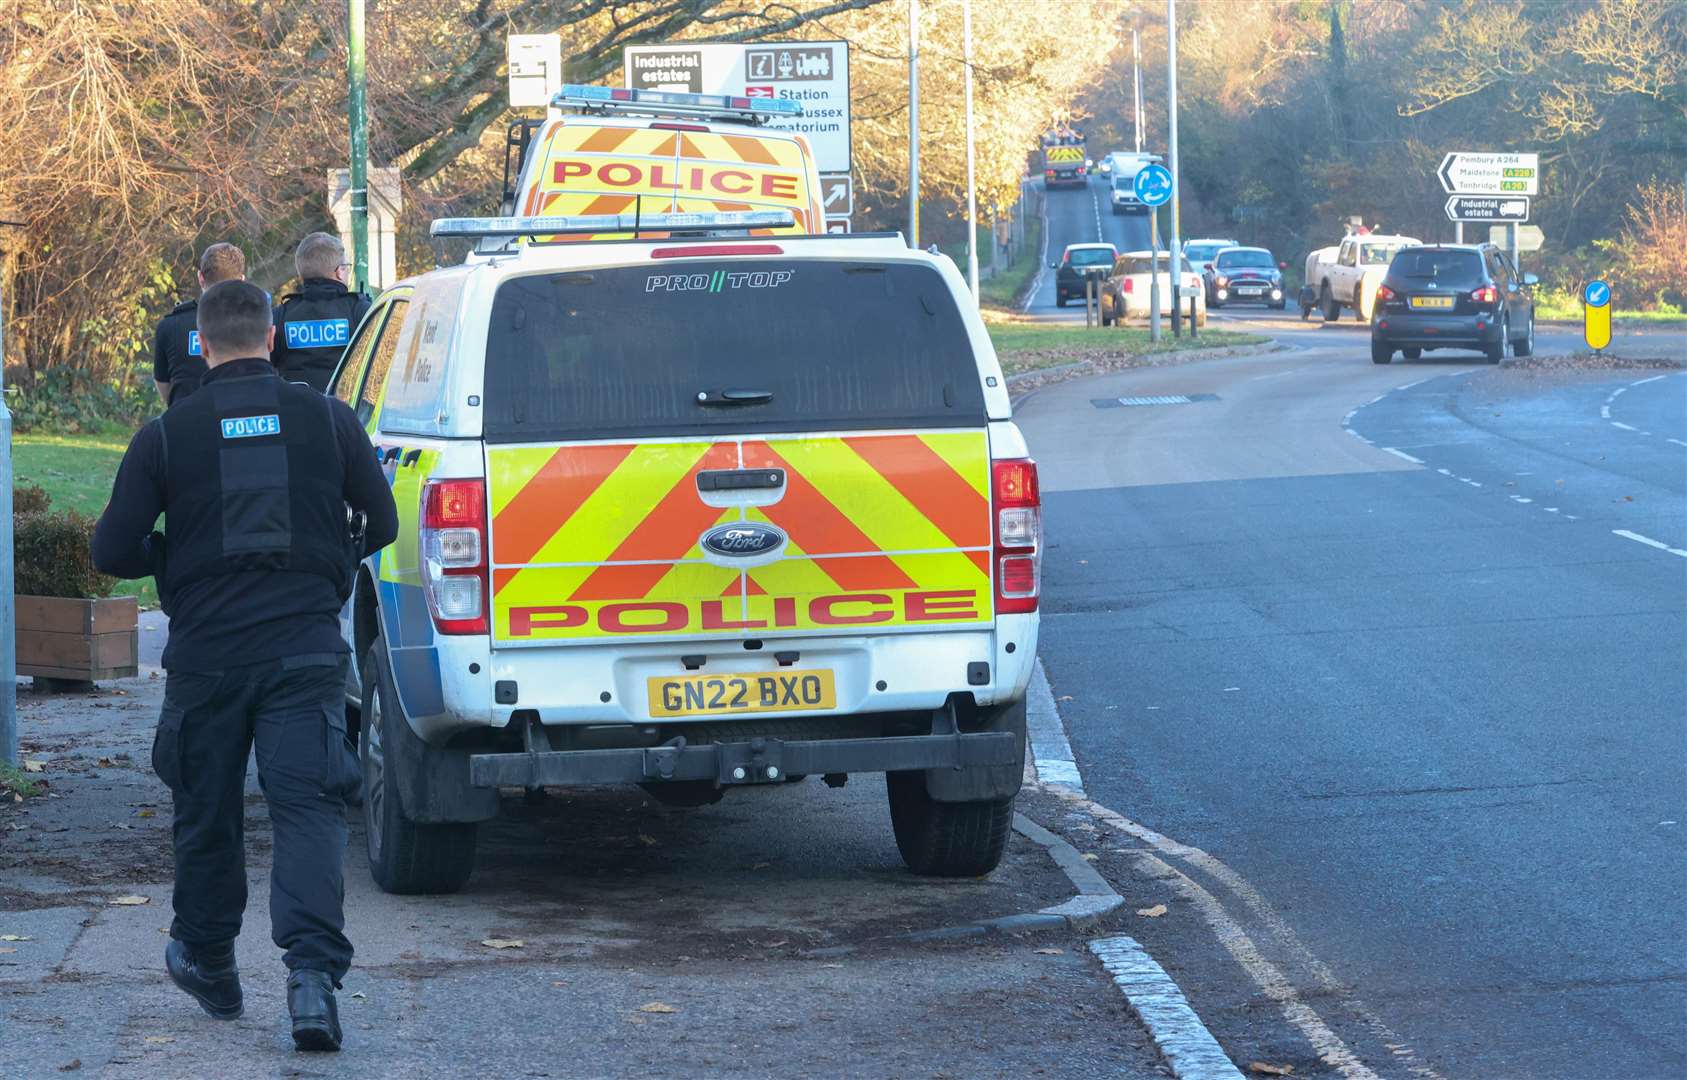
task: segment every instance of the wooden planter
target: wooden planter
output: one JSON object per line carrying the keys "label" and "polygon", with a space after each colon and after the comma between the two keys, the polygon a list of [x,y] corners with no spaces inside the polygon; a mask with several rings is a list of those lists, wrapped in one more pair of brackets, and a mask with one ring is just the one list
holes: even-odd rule
{"label": "wooden planter", "polygon": [[135,597],[83,599],[18,595],[16,601],[16,673],[43,679],[88,682],[134,676],[138,673],[138,605]]}

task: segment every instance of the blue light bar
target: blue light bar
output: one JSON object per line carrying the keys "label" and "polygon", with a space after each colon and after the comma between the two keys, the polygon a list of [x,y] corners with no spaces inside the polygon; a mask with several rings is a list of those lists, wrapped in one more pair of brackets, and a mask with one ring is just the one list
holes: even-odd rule
{"label": "blue light bar", "polygon": [[740,231],[794,227],[795,219],[791,210],[767,211],[693,212],[673,213],[582,215],[574,216],[552,215],[479,218],[445,218],[433,220],[429,233],[436,237],[495,237],[697,231]]}
{"label": "blue light bar", "polygon": [[804,109],[799,101],[745,96],[631,89],[578,84],[564,84],[550,102],[556,108],[574,107],[590,110],[613,110],[650,115],[679,115],[755,123],[763,123],[776,117],[801,117]]}

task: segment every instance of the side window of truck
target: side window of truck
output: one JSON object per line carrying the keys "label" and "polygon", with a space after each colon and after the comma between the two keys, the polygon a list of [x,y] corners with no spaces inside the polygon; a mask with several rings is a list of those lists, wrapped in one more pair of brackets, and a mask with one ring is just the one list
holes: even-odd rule
{"label": "side window of truck", "polygon": [[1340,249],[1338,260],[1340,265],[1349,267],[1357,265],[1356,259],[1357,245],[1351,242],[1343,242]]}

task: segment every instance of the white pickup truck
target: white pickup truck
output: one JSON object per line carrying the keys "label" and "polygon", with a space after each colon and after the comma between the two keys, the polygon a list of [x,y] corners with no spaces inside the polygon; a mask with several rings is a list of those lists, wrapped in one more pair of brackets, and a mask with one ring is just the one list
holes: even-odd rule
{"label": "white pickup truck", "polygon": [[1301,298],[1303,317],[1314,308],[1321,309],[1327,321],[1339,320],[1343,306],[1351,308],[1360,322],[1369,320],[1377,287],[1381,282],[1394,255],[1402,248],[1422,245],[1418,238],[1395,235],[1369,234],[1353,234],[1344,238],[1338,247],[1320,249],[1308,256]]}

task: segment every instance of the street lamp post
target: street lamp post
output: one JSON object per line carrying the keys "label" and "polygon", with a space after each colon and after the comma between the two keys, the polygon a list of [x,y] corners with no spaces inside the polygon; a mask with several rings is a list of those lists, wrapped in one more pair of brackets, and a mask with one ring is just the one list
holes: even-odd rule
{"label": "street lamp post", "polygon": [[1179,169],[1177,119],[1178,115],[1176,33],[1176,0],[1167,0],[1167,57],[1169,134],[1168,157],[1173,182],[1170,200],[1168,273],[1172,284],[1173,305],[1171,315],[1173,337],[1181,335],[1182,298],[1180,294],[1181,277],[1179,199],[1181,176]]}
{"label": "street lamp post", "polygon": [[[3,291],[5,250],[0,247],[0,523],[4,523],[0,530],[0,762],[15,766],[18,762],[18,732],[16,708],[16,667],[14,549],[12,522],[13,503],[12,434],[12,418],[5,401],[4,386],[4,330],[5,300]],[[20,222],[0,221],[0,227],[22,227]]]}
{"label": "street lamp post", "polygon": [[919,78],[918,69],[920,0],[909,0],[908,11],[909,71],[909,142],[908,245],[913,248],[919,248]]}
{"label": "street lamp post", "polygon": [[977,212],[975,182],[975,140],[973,98],[972,37],[971,0],[963,0],[964,102],[965,106],[967,195],[967,271],[969,287],[977,307],[979,295],[979,267],[977,253]]}
{"label": "street lamp post", "polygon": [[368,201],[367,178],[367,132],[365,112],[365,75],[364,52],[365,0],[348,0],[348,113],[350,132],[350,167],[349,190],[353,255],[354,288],[368,290]]}
{"label": "street lamp post", "polygon": [[1140,153],[1142,149],[1142,84],[1140,42],[1138,30],[1133,27],[1132,32],[1133,80],[1133,114],[1136,152]]}

